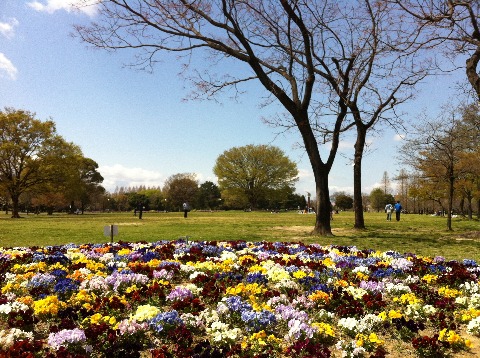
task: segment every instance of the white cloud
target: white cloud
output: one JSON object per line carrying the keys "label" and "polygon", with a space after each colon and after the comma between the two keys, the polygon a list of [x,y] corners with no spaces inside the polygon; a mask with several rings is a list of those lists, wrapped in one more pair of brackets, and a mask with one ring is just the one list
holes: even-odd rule
{"label": "white cloud", "polygon": [[162,173],[154,171],[147,170],[140,168],[128,168],[118,164],[111,166],[101,166],[98,170],[104,178],[103,186],[112,193],[116,187],[130,187],[143,185],[147,187],[154,187],[163,186],[164,181],[166,179]]}
{"label": "white cloud", "polygon": [[298,176],[299,180],[297,181],[295,185],[296,189],[296,193],[300,195],[308,195],[305,193],[310,192],[312,196],[315,195],[315,182],[312,170],[304,169],[299,167],[298,172],[299,170]]}
{"label": "white cloud", "polygon": [[406,137],[405,134],[396,134],[393,139],[395,141],[403,141],[405,138]]}
{"label": "white cloud", "polygon": [[340,140],[338,147],[338,149],[343,150],[353,150],[354,148],[354,142],[344,140]]}
{"label": "white cloud", "polygon": [[91,17],[95,16],[98,9],[97,5],[99,0],[46,0],[40,1],[35,0],[26,4],[32,8],[37,11],[52,13],[59,10],[63,10],[69,12],[78,11],[82,12]]}
{"label": "white cloud", "polygon": [[19,23],[17,19],[13,18],[6,22],[0,22],[0,34],[8,39],[14,38],[15,28]]}
{"label": "white cloud", "polygon": [[9,59],[2,53],[0,53],[0,77],[4,77],[1,75],[5,75],[15,81],[18,71],[17,69]]}

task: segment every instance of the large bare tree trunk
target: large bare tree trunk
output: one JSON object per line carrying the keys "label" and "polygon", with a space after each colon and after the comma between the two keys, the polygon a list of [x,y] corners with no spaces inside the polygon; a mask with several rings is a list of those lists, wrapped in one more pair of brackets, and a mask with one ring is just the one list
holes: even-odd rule
{"label": "large bare tree trunk", "polygon": [[328,181],[329,170],[326,169],[324,165],[314,169],[316,188],[316,196],[317,200],[315,206],[316,220],[314,229],[312,233],[324,236],[332,236],[331,226],[330,219],[331,215],[330,214],[330,203]]}
{"label": "large bare tree trunk", "polygon": [[11,194],[12,206],[12,214],[11,218],[20,218],[19,211],[19,195],[15,194]]}
{"label": "large bare tree trunk", "polygon": [[[330,220],[330,210],[331,210],[329,194],[329,174],[337,151],[339,139],[339,132],[337,129],[333,134],[332,145],[329,157],[326,163],[322,161],[319,153],[317,141],[311,127],[301,123],[308,123],[308,116],[306,111],[297,115],[295,119],[298,127],[302,136],[307,154],[308,154],[315,180],[316,200],[315,208],[316,218],[315,227],[311,234],[326,236],[332,236]],[[341,112],[336,119],[338,129],[346,114],[346,107],[343,106]]]}
{"label": "large bare tree trunk", "polygon": [[362,195],[362,161],[366,138],[366,127],[359,123],[357,123],[357,137],[355,145],[354,162],[353,173],[354,179],[354,204],[355,222],[354,227],[357,229],[365,229]]}
{"label": "large bare tree trunk", "polygon": [[477,96],[480,101],[480,77],[477,72],[477,67],[480,60],[480,46],[475,51],[466,61],[466,72],[467,78],[471,85],[477,95]]}

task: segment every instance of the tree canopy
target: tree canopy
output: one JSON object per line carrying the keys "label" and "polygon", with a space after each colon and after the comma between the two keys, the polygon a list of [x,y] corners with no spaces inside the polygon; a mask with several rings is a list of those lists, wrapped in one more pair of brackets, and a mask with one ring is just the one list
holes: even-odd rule
{"label": "tree canopy", "polygon": [[28,193],[38,196],[43,194],[55,192],[57,197],[62,190],[61,195],[64,199],[68,187],[72,200],[84,194],[86,190],[91,190],[104,180],[96,170],[98,166],[93,160],[83,157],[79,147],[71,143],[66,142],[57,132],[53,121],[41,121],[35,118],[35,114],[27,111],[7,108],[0,112],[0,188],[7,192],[13,204],[12,217],[19,218],[19,203],[21,195]]}
{"label": "tree canopy", "polygon": [[404,163],[414,168],[424,183],[423,190],[429,188],[426,193],[430,193],[431,199],[435,197],[448,197],[447,212],[447,229],[452,230],[451,217],[453,210],[454,191],[459,184],[459,180],[464,179],[463,184],[466,185],[468,181],[474,178],[478,179],[477,173],[479,169],[478,164],[479,142],[478,119],[478,107],[469,107],[449,108],[445,109],[440,117],[434,118],[427,117],[419,124],[414,127],[415,131],[402,147],[401,158]]}
{"label": "tree canopy", "polygon": [[181,210],[183,202],[188,202],[191,206],[196,199],[199,188],[198,181],[196,178],[196,174],[190,173],[179,173],[171,176],[166,180],[163,188],[164,194],[167,200],[167,207],[173,210]]}
{"label": "tree canopy", "polygon": [[258,203],[263,200],[274,199],[276,192],[284,191],[286,195],[294,189],[292,189],[297,179],[298,172],[296,164],[287,157],[282,150],[275,146],[263,145],[249,145],[245,146],[232,148],[226,151],[217,158],[213,171],[218,178],[220,190],[235,196],[243,197],[251,208],[257,208]]}

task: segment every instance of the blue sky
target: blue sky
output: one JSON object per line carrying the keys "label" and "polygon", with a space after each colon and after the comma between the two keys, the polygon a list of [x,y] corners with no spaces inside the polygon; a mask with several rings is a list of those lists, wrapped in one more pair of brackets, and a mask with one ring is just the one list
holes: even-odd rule
{"label": "blue sky", "polygon": [[[134,61],[134,53],[129,50],[112,53],[93,49],[71,36],[74,24],[84,24],[95,18],[95,8],[88,8],[83,12],[73,11],[69,0],[0,0],[0,108],[9,107],[33,111],[38,119],[51,119],[56,123],[58,134],[81,147],[84,154],[98,163],[107,190],[112,191],[118,186],[161,186],[169,176],[178,173],[196,173],[200,183],[208,180],[216,182],[212,169],[218,156],[229,148],[251,144],[270,144],[280,147],[298,166],[300,174],[297,190],[299,194],[315,191],[313,176],[307,155],[295,145],[301,140],[296,131],[279,135],[277,130],[264,124],[260,118],[268,114],[259,105],[259,98],[265,94],[259,84],[237,102],[224,98],[221,103],[182,100],[189,94],[188,84],[179,74],[181,68],[174,56],[166,57],[150,73],[124,66]],[[368,193],[379,183],[385,170],[392,179],[400,168],[394,156],[401,142],[396,132],[386,128],[379,137],[369,138],[371,152],[364,160],[363,191]],[[412,119],[423,109],[438,111],[440,105],[453,96],[454,77],[432,79],[425,83],[417,99],[403,108]],[[344,138],[330,177],[330,190],[353,192],[352,168],[348,161],[353,152],[353,138]]]}

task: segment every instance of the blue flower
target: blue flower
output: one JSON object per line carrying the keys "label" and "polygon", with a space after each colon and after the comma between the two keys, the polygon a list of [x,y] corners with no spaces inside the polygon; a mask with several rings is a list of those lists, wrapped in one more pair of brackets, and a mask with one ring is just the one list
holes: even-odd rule
{"label": "blue flower", "polygon": [[54,292],[62,294],[66,293],[70,291],[75,291],[77,290],[79,286],[78,282],[68,278],[63,278],[59,280],[58,280],[54,287]]}
{"label": "blue flower", "polygon": [[239,312],[245,310],[252,310],[252,306],[241,299],[241,297],[237,296],[231,296],[226,299],[226,304],[229,309],[230,310],[234,312]]}
{"label": "blue flower", "polygon": [[251,273],[247,275],[246,280],[249,283],[268,284],[268,278],[264,275],[261,273],[257,272],[255,273]]}
{"label": "blue flower", "polygon": [[467,266],[473,266],[471,267],[477,266],[477,264],[475,260],[471,259],[464,259],[463,262],[464,265]]}
{"label": "blue flower", "polygon": [[64,270],[58,269],[56,269],[51,272],[52,275],[58,278],[65,278],[67,274],[68,273]]}
{"label": "blue flower", "polygon": [[144,262],[148,262],[154,259],[156,259],[160,258],[160,255],[158,253],[149,251],[151,252],[146,252],[142,257],[142,261]]}
{"label": "blue flower", "polygon": [[163,312],[158,314],[153,318],[149,322],[150,327],[152,327],[155,331],[159,333],[165,329],[163,328],[179,326],[184,324],[183,320],[179,316],[177,310],[171,310],[173,311]]}
{"label": "blue flower", "polygon": [[247,328],[249,331],[253,331],[257,332],[265,329],[268,325],[276,323],[276,319],[274,314],[267,310],[263,310],[258,312],[247,310],[241,312],[241,319],[247,324]]}

